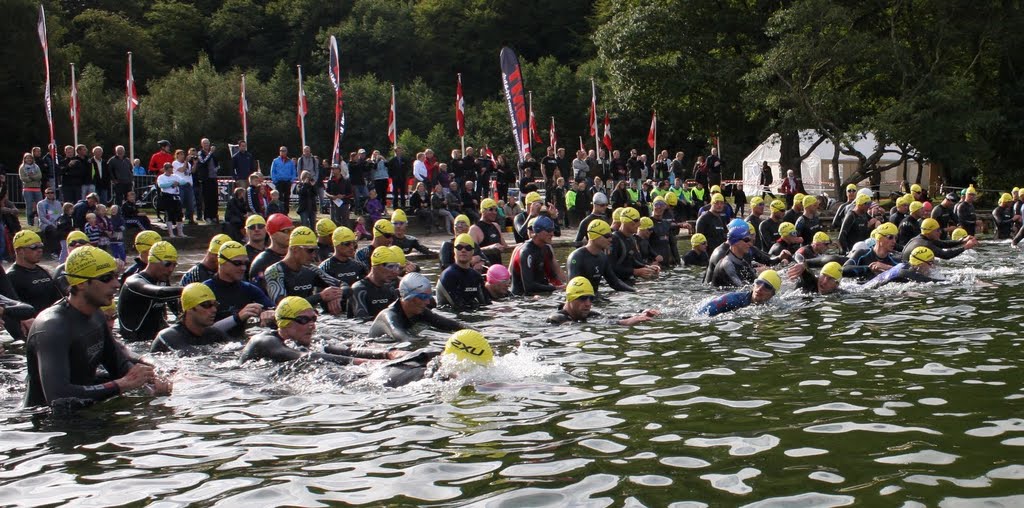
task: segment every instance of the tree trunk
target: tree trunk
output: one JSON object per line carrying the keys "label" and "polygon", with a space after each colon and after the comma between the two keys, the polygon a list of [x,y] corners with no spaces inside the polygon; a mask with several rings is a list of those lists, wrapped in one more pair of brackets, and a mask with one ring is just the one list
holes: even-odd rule
{"label": "tree trunk", "polygon": [[844,200],[843,183],[841,179],[841,174],[839,165],[840,151],[839,146],[834,144],[834,151],[832,161],[832,171],[835,189],[836,198],[841,204]]}
{"label": "tree trunk", "polygon": [[801,166],[802,160],[800,150],[800,142],[799,131],[787,131],[780,134],[781,141],[780,150],[780,178],[785,178],[787,170],[793,170],[796,178],[802,179]]}
{"label": "tree trunk", "polygon": [[877,171],[870,171],[870,185],[876,200],[879,198],[880,194],[881,173]]}

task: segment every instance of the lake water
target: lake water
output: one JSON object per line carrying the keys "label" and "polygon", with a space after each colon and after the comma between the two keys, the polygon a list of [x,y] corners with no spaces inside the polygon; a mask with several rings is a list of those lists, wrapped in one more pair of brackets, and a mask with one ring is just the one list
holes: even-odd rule
{"label": "lake water", "polygon": [[[1003,242],[987,241],[979,250],[942,265],[949,284],[895,285],[868,292],[847,284],[845,296],[807,298],[785,290],[768,305],[710,319],[692,316],[697,303],[717,292],[698,284],[696,272],[679,268],[656,281],[639,283],[639,294],[614,294],[597,309],[610,316],[655,307],[664,313],[657,321],[630,328],[600,323],[551,328],[542,321],[556,306],[557,298],[499,303],[477,314],[460,316],[486,332],[500,356],[493,367],[449,381],[424,381],[399,389],[386,389],[371,371],[313,364],[237,366],[237,344],[201,359],[156,358],[165,369],[176,368],[174,396],[156,399],[139,395],[117,398],[67,417],[19,409],[25,361],[9,353],[0,360],[0,505],[321,506],[344,503],[373,505],[590,506],[1024,506],[1024,391],[1021,380],[1024,272],[1020,256]],[[367,327],[328,318],[320,321],[320,338],[356,338]]]}

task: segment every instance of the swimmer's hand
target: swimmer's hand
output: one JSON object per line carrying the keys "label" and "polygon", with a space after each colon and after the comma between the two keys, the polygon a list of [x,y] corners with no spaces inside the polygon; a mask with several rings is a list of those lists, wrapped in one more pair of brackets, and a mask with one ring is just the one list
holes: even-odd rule
{"label": "swimmer's hand", "polygon": [[145,364],[137,363],[130,368],[126,375],[113,381],[118,387],[120,392],[123,393],[141,387],[146,384],[150,383],[155,379],[155,375],[153,367]]}
{"label": "swimmer's hand", "polygon": [[804,272],[806,268],[805,264],[796,264],[788,269],[787,274],[788,278],[792,279],[796,279],[800,277]]}
{"label": "swimmer's hand", "polygon": [[259,316],[262,310],[262,306],[256,303],[252,303],[245,306],[239,311],[237,316],[239,320],[244,323],[249,319],[255,317]]}
{"label": "swimmer's hand", "polygon": [[879,262],[872,262],[869,266],[873,273],[877,273],[876,274],[884,272],[893,267],[885,263]]}
{"label": "swimmer's hand", "polygon": [[662,315],[660,311],[656,309],[646,309],[641,313],[644,315],[651,318],[658,317],[656,316]]}
{"label": "swimmer's hand", "polygon": [[618,322],[619,325],[628,326],[632,326],[639,323],[644,322],[650,321],[654,318],[643,313],[638,315],[623,319]]}
{"label": "swimmer's hand", "polygon": [[650,267],[642,267],[640,268],[635,268],[633,271],[634,276],[644,278],[650,278],[654,276],[656,272]]}
{"label": "swimmer's hand", "polygon": [[341,315],[344,310],[341,306],[341,300],[337,299],[327,303],[327,308],[328,312],[332,315]]}
{"label": "swimmer's hand", "polygon": [[319,293],[321,299],[327,302],[331,302],[339,300],[342,297],[343,291],[340,287],[331,286],[324,289]]}
{"label": "swimmer's hand", "polygon": [[155,378],[153,382],[150,386],[152,390],[152,394],[155,396],[164,396],[171,395],[173,388],[173,384],[170,380],[162,378]]}

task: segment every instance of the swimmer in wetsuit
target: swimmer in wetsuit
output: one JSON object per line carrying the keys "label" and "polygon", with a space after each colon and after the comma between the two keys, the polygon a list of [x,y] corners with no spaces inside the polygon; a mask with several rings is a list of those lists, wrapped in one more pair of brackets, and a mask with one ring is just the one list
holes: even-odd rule
{"label": "swimmer in wetsuit", "polygon": [[197,346],[201,346],[234,341],[228,334],[238,323],[232,315],[216,322],[218,302],[213,292],[207,285],[200,283],[191,283],[184,288],[181,295],[182,316],[176,324],[160,331],[152,343],[150,351],[154,353],[172,351],[187,355],[198,354]]}
{"label": "swimmer in wetsuit", "polygon": [[371,322],[383,309],[397,299],[398,295],[393,283],[400,276],[402,269],[401,260],[399,254],[386,247],[376,249],[371,257],[371,267],[368,275],[352,285],[352,293],[348,300],[347,317]]}
{"label": "swimmer in wetsuit", "polygon": [[954,207],[954,213],[958,224],[966,230],[970,236],[974,236],[976,231],[978,221],[976,212],[975,203],[977,192],[973,185],[969,185],[965,192],[963,201],[957,203]]}
{"label": "swimmer in wetsuit", "polygon": [[753,238],[749,231],[749,227],[744,225],[730,228],[728,236],[728,252],[714,266],[710,278],[710,283],[715,286],[725,286],[742,287],[756,279],[757,273],[752,263],[748,258],[748,254],[752,248]]}
{"label": "swimmer in wetsuit", "polygon": [[621,280],[612,268],[606,251],[612,242],[613,234],[608,223],[599,219],[591,222],[587,231],[588,241],[586,245],[577,249],[570,254],[567,260],[568,274],[570,279],[579,276],[583,276],[589,279],[595,291],[597,291],[603,278],[611,288],[617,291],[635,292],[635,288]]}
{"label": "swimmer in wetsuit", "polygon": [[809,245],[814,235],[823,230],[818,215],[819,202],[816,197],[812,195],[805,195],[803,201],[803,213],[794,224],[798,237],[803,238],[803,245]]}
{"label": "swimmer in wetsuit", "polygon": [[432,297],[431,284],[426,277],[418,273],[411,273],[402,278],[399,288],[399,299],[377,314],[368,332],[368,336],[377,340],[393,340],[399,342],[413,342],[422,341],[413,332],[412,328],[418,323],[423,323],[432,329],[444,331],[456,331],[466,326],[453,319],[435,313],[428,308]]}
{"label": "swimmer in wetsuit", "polygon": [[[455,258],[454,239],[463,234],[467,234],[470,229],[470,219],[465,215],[459,215],[454,219],[453,226],[455,233],[451,240],[445,240],[440,247],[438,255],[441,270],[443,271],[455,263]],[[472,268],[480,273],[486,272],[487,264],[487,259],[478,245],[476,245],[474,240],[474,250],[472,254],[471,264]]]}
{"label": "swimmer in wetsuit", "polygon": [[201,283],[212,278],[216,274],[218,267],[218,255],[220,248],[225,242],[232,241],[229,235],[221,233],[216,235],[210,240],[207,251],[203,259],[184,273],[178,284],[183,287],[193,283]]}
{"label": "swimmer in wetsuit", "polygon": [[[66,243],[68,247],[69,253],[80,247],[89,246],[90,242],[85,233],[79,230],[75,230],[67,235]],[[54,269],[53,277],[62,293],[66,297],[69,292],[69,286],[65,277],[64,278],[65,264],[60,264]],[[123,283],[124,278],[123,274],[121,280]]]}
{"label": "swimmer in wetsuit", "polygon": [[439,306],[448,306],[457,311],[473,309],[489,302],[484,293],[484,277],[471,266],[476,248],[475,243],[470,235],[463,233],[454,239],[455,262],[444,270],[439,277],[436,287],[437,302]]}
{"label": "swimmer in wetsuit", "polygon": [[[385,385],[391,387],[397,387],[431,377],[441,370],[442,363],[457,362],[455,366],[487,366],[493,362],[493,351],[487,340],[476,330],[463,329],[454,333],[447,339],[444,350],[440,356],[434,355],[413,354],[388,363],[381,367],[384,371]],[[446,365],[444,371],[449,372],[453,370]],[[450,378],[457,374],[449,374]]]}
{"label": "swimmer in wetsuit", "polygon": [[[35,406],[59,404],[64,401],[79,405],[83,401],[99,401],[150,384],[157,395],[170,394],[172,387],[170,383],[156,375],[151,366],[133,362],[126,353],[126,349],[114,339],[107,325],[101,308],[110,304],[119,286],[116,275],[117,264],[112,256],[97,248],[86,246],[72,252],[65,263],[70,295],[39,314],[30,329],[27,342],[25,406]],[[109,377],[101,377],[96,371],[101,364]]]}
{"label": "swimmer in wetsuit", "polygon": [[854,205],[847,212],[840,229],[839,238],[840,245],[843,253],[850,253],[854,244],[867,239],[870,235],[872,228],[876,226],[877,221],[869,216],[867,212],[871,202],[871,197],[864,194],[858,194],[854,201]]}
{"label": "swimmer in wetsuit", "polygon": [[499,264],[489,267],[485,279],[483,295],[485,302],[489,303],[507,298],[510,294],[511,276],[508,270],[505,266]]}
{"label": "swimmer in wetsuit", "polygon": [[[134,264],[127,268],[121,276],[120,280],[122,284],[129,277],[143,270],[146,266],[148,258],[148,253],[152,245],[162,240],[162,238],[158,232],[153,230],[145,230],[139,232],[136,236],[134,242],[135,248],[139,255],[134,259]],[[88,244],[88,237],[82,234]],[[70,239],[68,242],[69,248],[71,247]]]}
{"label": "swimmer in wetsuit", "polygon": [[509,267],[512,278],[512,294],[527,296],[555,291],[561,283],[553,274],[558,272],[553,265],[557,263],[549,246],[554,233],[554,225],[550,218],[541,216],[535,221],[532,227],[534,235],[527,242],[517,247],[513,252]]}
{"label": "swimmer in wetsuit", "polygon": [[358,246],[358,242],[354,232],[348,228],[341,225],[332,234],[332,242],[334,246],[334,254],[320,264],[320,269],[349,287],[369,273],[366,266],[355,259],[355,253]]}
{"label": "swimmer in wetsuit", "polygon": [[338,226],[329,218],[324,218],[317,221],[315,225],[315,230],[317,237],[317,262],[322,262],[330,258],[334,253],[334,247],[332,235]]}
{"label": "swimmer in wetsuit", "polygon": [[889,283],[924,282],[938,282],[942,280],[935,278],[930,275],[935,257],[932,251],[927,247],[921,246],[915,248],[910,254],[908,262],[902,262],[880,274],[864,285],[865,287],[876,288]]}
{"label": "swimmer in wetsuit", "polygon": [[12,242],[15,250],[15,262],[10,268],[7,276],[17,296],[16,300],[23,301],[35,308],[32,317],[62,298],[63,294],[53,277],[39,263],[43,255],[44,245],[42,239],[34,232],[30,230],[22,230],[15,234]]}
{"label": "swimmer in wetsuit", "polygon": [[746,307],[753,304],[766,304],[781,288],[781,278],[775,270],[765,270],[756,279],[751,290],[729,293],[712,299],[701,306],[697,313],[711,317],[723,313]]}
{"label": "swimmer in wetsuit", "polygon": [[788,272],[789,279],[798,279],[797,284],[797,289],[806,293],[814,293],[824,295],[839,292],[839,284],[842,278],[842,266],[836,261],[827,262],[822,268],[819,276],[815,277],[808,264],[803,263],[799,263],[790,268]]}
{"label": "swimmer in wetsuit", "polygon": [[498,205],[492,198],[484,198],[480,204],[480,220],[470,227],[469,233],[478,246],[481,252],[487,259],[488,265],[502,264],[502,254],[513,249],[505,241],[501,233],[503,229],[498,222]]}
{"label": "swimmer in wetsuit", "polygon": [[649,264],[642,262],[636,240],[636,235],[639,229],[641,218],[640,214],[635,208],[627,207],[622,209],[619,215],[620,223],[619,228],[614,232],[608,256],[611,268],[624,283],[631,284],[635,277],[650,279],[660,274],[661,266],[656,264]]}
{"label": "swimmer in wetsuit", "polygon": [[365,265],[370,266],[370,260],[378,247],[390,247],[395,237],[395,225],[386,219],[381,219],[373,223],[373,240],[370,241],[370,245],[356,251],[356,260]]}
{"label": "swimmer in wetsuit", "polygon": [[914,249],[922,246],[927,247],[933,252],[934,256],[943,259],[951,259],[976,246],[979,241],[974,237],[968,237],[965,230],[961,230],[965,236],[961,237],[954,235],[952,240],[941,240],[941,230],[939,222],[932,218],[928,218],[921,221],[920,234],[907,242],[903,250],[903,258],[907,259]]}
{"label": "swimmer in wetsuit", "polygon": [[580,221],[574,243],[575,247],[582,247],[586,242],[586,232],[590,222],[597,219],[604,220],[608,220],[608,213],[609,201],[606,194],[599,192],[594,194],[592,201],[592,212]]}
{"label": "swimmer in wetsuit", "polygon": [[892,254],[896,243],[897,227],[891,223],[884,223],[874,230],[872,236],[876,244],[870,248],[855,250],[849,253],[848,260],[844,264],[843,277],[852,277],[862,281],[866,281],[900,263]]}
{"label": "swimmer in wetsuit", "polygon": [[313,263],[317,255],[317,238],[314,231],[304,225],[294,228],[290,236],[287,253],[281,261],[272,265],[265,270],[264,275],[270,299],[276,304],[287,296],[298,296],[306,299],[312,305],[322,305],[331,315],[340,315],[343,311],[341,304],[343,290],[339,287],[340,281],[328,275]]}
{"label": "swimmer in wetsuit", "polygon": [[996,236],[997,239],[1007,239],[1011,238],[1011,231],[1013,224],[1021,220],[1021,216],[1013,211],[1014,197],[1008,193],[1003,193],[998,202],[998,206],[992,210],[992,216],[995,222]]}
{"label": "swimmer in wetsuit", "polygon": [[154,339],[159,331],[167,327],[166,316],[169,304],[173,305],[180,296],[183,289],[179,286],[169,286],[169,279],[177,265],[178,251],[168,242],[162,241],[154,244],[149,253],[149,262],[144,270],[126,279],[117,300],[120,330],[121,336],[126,342],[143,341],[149,343]]}
{"label": "swimmer in wetsuit", "polygon": [[843,256],[829,255],[825,255],[831,244],[831,239],[827,233],[819,231],[814,236],[810,245],[804,246],[797,250],[793,257],[794,262],[798,264],[804,264],[808,267],[821,267],[830,262],[845,263],[847,259]]}
{"label": "swimmer in wetsuit", "polygon": [[259,317],[262,325],[265,326],[273,320],[273,304],[265,293],[253,284],[243,281],[248,257],[245,247],[238,242],[230,241],[223,244],[218,253],[218,273],[204,283],[212,290],[216,297],[218,304],[215,320],[219,322],[230,317],[235,320],[235,326],[226,332],[234,338],[244,337],[247,323],[250,318]]}
{"label": "swimmer in wetsuit", "polygon": [[704,235],[700,233],[696,233],[690,237],[691,246],[691,250],[683,256],[683,262],[684,266],[692,266],[707,267],[709,263],[709,256],[707,248],[707,241]]}
{"label": "swimmer in wetsuit", "polygon": [[407,214],[400,208],[394,211],[391,218],[391,222],[394,229],[394,236],[392,240],[392,245],[396,245],[402,249],[404,254],[408,254],[415,250],[421,254],[430,256],[437,255],[433,251],[422,245],[416,237],[406,234],[408,223]]}
{"label": "swimmer in wetsuit", "polygon": [[780,237],[767,253],[771,256],[776,256],[780,255],[784,252],[788,252],[792,256],[803,244],[803,240],[794,224],[788,222],[784,222],[779,225],[778,232]]}
{"label": "swimmer in wetsuit", "polygon": [[267,268],[283,259],[288,250],[290,235],[294,229],[293,221],[284,214],[274,213],[267,219],[266,231],[271,240],[270,246],[255,257],[249,267],[248,280],[265,292],[269,292],[265,283],[264,274]]}
{"label": "swimmer in wetsuit", "polygon": [[[559,325],[567,323],[584,323],[591,319],[603,318],[602,314],[592,310],[595,294],[593,286],[588,278],[581,276],[576,276],[566,284],[566,302],[558,308],[558,310],[547,318],[548,323]],[[624,316],[616,320],[609,321],[625,326],[631,326],[643,322],[649,321],[661,313],[654,309],[647,309],[633,316]]]}
{"label": "swimmer in wetsuit", "polygon": [[245,230],[246,240],[245,247],[248,257],[248,261],[246,269],[246,277],[248,277],[249,267],[254,259],[267,248],[267,237],[266,220],[261,216],[257,214],[252,214],[246,219],[245,226]]}

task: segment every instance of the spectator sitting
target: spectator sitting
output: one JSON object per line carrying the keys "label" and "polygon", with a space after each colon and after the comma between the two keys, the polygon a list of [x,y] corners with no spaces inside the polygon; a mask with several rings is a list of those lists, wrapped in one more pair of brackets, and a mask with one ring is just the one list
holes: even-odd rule
{"label": "spectator sitting", "polygon": [[102,231],[99,227],[96,213],[91,212],[86,214],[86,223],[83,229],[89,240],[91,246],[98,247],[102,235]]}
{"label": "spectator sitting", "polygon": [[283,203],[280,200],[280,193],[276,190],[272,190],[270,193],[270,200],[267,204],[266,212],[268,216],[277,213],[284,213]]}
{"label": "spectator sitting", "polygon": [[365,210],[368,217],[368,223],[374,223],[382,217],[384,212],[384,206],[378,198],[375,189],[369,189],[369,198],[365,205]]}
{"label": "spectator sitting", "polygon": [[360,215],[356,217],[356,227],[354,232],[359,240],[370,240],[374,237],[366,230],[365,225],[365,218]]}
{"label": "spectator sitting", "polygon": [[110,209],[110,217],[107,219],[110,227],[110,246],[111,254],[114,258],[122,261],[126,261],[126,252],[124,244],[124,240],[125,222],[120,212],[120,207],[113,205]]}

